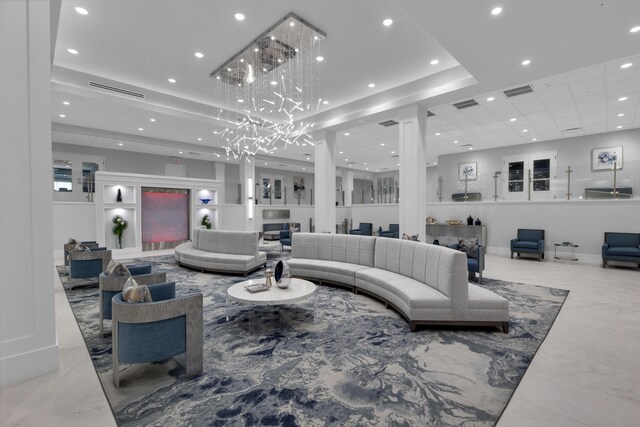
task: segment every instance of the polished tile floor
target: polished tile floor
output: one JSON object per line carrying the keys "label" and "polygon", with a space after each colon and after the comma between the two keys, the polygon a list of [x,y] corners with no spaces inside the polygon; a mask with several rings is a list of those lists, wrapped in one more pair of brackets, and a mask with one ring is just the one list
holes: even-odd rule
{"label": "polished tile floor", "polygon": [[[567,289],[571,291],[554,325],[513,396],[497,426],[636,426],[640,417],[640,273],[639,269],[617,268],[604,269],[592,264],[516,259],[487,255],[485,277]],[[0,389],[0,426],[111,426],[115,423],[76,323],[56,274],[56,319],[61,361],[59,371]],[[173,251],[160,251],[150,255],[167,254]],[[127,258],[141,254],[126,253]]]}

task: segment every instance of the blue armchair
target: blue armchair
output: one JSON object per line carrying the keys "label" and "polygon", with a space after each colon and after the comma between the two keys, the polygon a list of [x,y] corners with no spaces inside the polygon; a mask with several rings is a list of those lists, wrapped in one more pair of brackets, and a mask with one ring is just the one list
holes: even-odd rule
{"label": "blue armchair", "polygon": [[[99,274],[99,316],[100,336],[104,338],[103,327],[103,321],[112,319],[111,301],[114,296],[122,291],[126,282],[129,277],[128,275],[120,276],[107,276],[104,272]],[[139,285],[147,285],[166,282],[166,273],[152,273],[152,264],[132,264],[126,266],[132,276]]]}
{"label": "blue armchair", "polygon": [[284,230],[280,231],[280,236],[279,240],[281,245],[281,251],[283,251],[284,250],[284,246],[288,246],[291,247],[291,239],[292,231],[290,230]]}
{"label": "blue armchair", "polygon": [[[68,256],[71,249],[76,246],[76,243],[65,243],[63,246],[63,253],[64,263],[65,267],[68,267],[69,263],[69,256]],[[85,246],[89,248],[98,248],[99,244],[95,241],[81,241],[80,243]]]}
{"label": "blue armchair", "polygon": [[379,232],[379,237],[398,238],[399,238],[399,224],[389,224],[389,229],[384,231]]}
{"label": "blue armchair", "polygon": [[545,231],[536,229],[518,229],[516,239],[512,239],[510,244],[511,256],[511,260],[516,252],[519,258],[521,253],[530,253],[537,254],[539,262],[544,258],[545,240]]}
{"label": "blue armchair", "polygon": [[121,292],[112,298],[113,329],[112,340],[113,382],[117,389],[120,385],[120,364],[138,364],[162,361],[186,352],[186,375],[192,377],[203,371],[203,297],[201,293],[180,297],[175,297],[175,281],[148,286],[153,302],[143,303],[130,303],[123,301]]}
{"label": "blue armchair", "polygon": [[[467,261],[469,277],[470,280],[475,278],[476,273],[478,273],[478,283],[481,284],[482,282],[482,273],[485,267],[485,248],[479,244],[477,247],[477,258],[472,258],[467,255]],[[446,246],[452,249],[460,250],[460,245],[457,243],[453,243]]]}
{"label": "blue armchair", "polygon": [[607,268],[607,261],[619,261],[637,263],[640,268],[640,233],[628,233],[606,232],[604,234],[604,242],[602,249],[603,268]]}
{"label": "blue armchair", "polygon": [[74,283],[74,279],[88,279],[95,278],[95,281],[89,280],[83,280],[81,284],[97,284],[99,275],[105,270],[112,258],[111,250],[103,247],[91,248],[90,251],[74,252],[69,252],[69,277],[68,281],[70,291],[73,287]]}
{"label": "blue armchair", "polygon": [[359,228],[350,230],[349,234],[356,235],[365,235],[372,236],[372,223],[359,223]]}

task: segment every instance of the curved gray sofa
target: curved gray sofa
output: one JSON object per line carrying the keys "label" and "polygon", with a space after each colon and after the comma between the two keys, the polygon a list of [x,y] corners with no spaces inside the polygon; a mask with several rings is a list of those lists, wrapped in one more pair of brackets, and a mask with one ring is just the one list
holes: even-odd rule
{"label": "curved gray sofa", "polygon": [[415,331],[418,325],[471,325],[484,326],[488,325],[501,327],[506,334],[509,327],[509,312],[508,301],[499,295],[468,282],[466,254],[444,247],[411,241],[363,236],[302,233],[294,233],[292,244],[292,257],[288,262],[293,276],[346,286],[354,291],[369,294],[392,306],[409,321],[411,331]]}
{"label": "curved gray sofa", "polygon": [[175,248],[175,258],[179,265],[210,271],[247,274],[252,271],[266,265],[267,258],[266,253],[258,250],[259,233],[255,231],[228,231],[201,229],[193,229],[192,242],[183,243]]}

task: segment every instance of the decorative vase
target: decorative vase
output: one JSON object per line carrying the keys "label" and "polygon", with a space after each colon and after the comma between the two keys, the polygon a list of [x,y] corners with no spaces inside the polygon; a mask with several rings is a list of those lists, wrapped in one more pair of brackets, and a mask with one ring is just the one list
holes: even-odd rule
{"label": "decorative vase", "polygon": [[276,265],[274,273],[274,276],[277,286],[284,289],[288,287],[290,283],[290,276],[291,278],[290,268],[287,262],[281,259]]}
{"label": "decorative vase", "polygon": [[439,241],[440,240],[436,239],[433,241],[433,245],[440,245]]}
{"label": "decorative vase", "polygon": [[122,235],[123,234],[121,234],[117,236],[117,243],[118,249],[122,249],[123,248]]}
{"label": "decorative vase", "polygon": [[123,200],[122,197],[121,189],[118,189],[117,194],[116,202],[121,203],[122,203]]}
{"label": "decorative vase", "polygon": [[478,226],[480,226],[482,224],[479,218],[478,217],[475,221],[475,225]]}
{"label": "decorative vase", "polygon": [[470,214],[469,217],[467,219],[467,225],[473,225],[474,220],[472,216]]}

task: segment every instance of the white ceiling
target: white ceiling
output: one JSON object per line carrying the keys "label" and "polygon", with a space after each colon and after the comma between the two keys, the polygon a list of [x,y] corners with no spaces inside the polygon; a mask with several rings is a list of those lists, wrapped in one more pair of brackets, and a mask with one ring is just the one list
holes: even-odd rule
{"label": "white ceiling", "polygon": [[[505,2],[503,14],[493,17],[489,11],[500,2],[480,0],[372,0],[188,1],[141,1],[63,0],[54,56],[52,105],[53,141],[115,149],[216,160],[221,145],[211,115],[216,104],[209,73],[279,19],[291,11],[328,33],[319,50],[326,60],[319,65],[320,95],[331,102],[313,119],[337,132],[338,166],[350,167],[361,174],[397,169],[398,127],[382,127],[376,123],[396,117],[396,108],[409,102],[419,102],[436,115],[427,120],[428,163],[437,162],[437,156],[468,150],[467,143],[477,150],[583,135],[640,127],[640,32],[630,34],[629,29],[640,24],[640,1],[540,0],[533,2]],[[145,93],[144,101],[102,93],[86,86],[90,79]],[[277,164],[289,159],[292,168],[301,168],[313,146],[279,149]],[[500,91],[532,83],[533,93],[507,99]],[[479,105],[458,111],[450,104],[473,97]],[[381,21],[389,16],[395,21],[391,27],[383,27]],[[84,17],[73,10],[79,5],[90,12]],[[247,15],[242,23],[232,17],[237,11]],[[205,53],[203,60],[194,57],[196,50]],[[520,63],[528,58],[533,62],[524,68]],[[619,68],[626,61],[634,64],[627,69]],[[67,48],[77,49],[78,55],[68,54]],[[436,58],[441,62],[435,66],[428,62]],[[562,132],[569,128],[581,128],[576,132]],[[374,90],[366,86],[368,82],[376,83]],[[178,83],[167,82],[172,76]]]}

